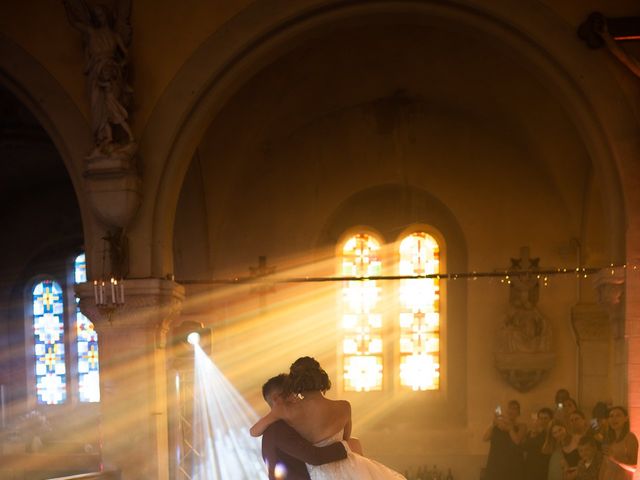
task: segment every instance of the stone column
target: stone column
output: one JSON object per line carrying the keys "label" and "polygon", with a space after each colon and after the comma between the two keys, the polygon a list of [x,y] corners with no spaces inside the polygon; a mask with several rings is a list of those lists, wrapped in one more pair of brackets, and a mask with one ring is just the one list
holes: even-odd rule
{"label": "stone column", "polygon": [[623,405],[627,404],[627,377],[628,373],[627,364],[627,344],[625,336],[625,317],[624,298],[626,270],[622,267],[613,267],[601,270],[595,277],[594,284],[598,293],[598,301],[608,314],[612,336],[612,342],[611,346],[612,358],[611,391],[613,403]]}
{"label": "stone column", "polygon": [[76,286],[76,293],[80,300],[80,308],[93,322],[99,335],[102,452],[105,468],[118,468],[122,473],[122,480],[139,480],[143,479],[168,480],[169,472],[167,377],[166,338],[172,322],[178,315],[184,299],[184,288],[172,281],[160,279],[129,279],[124,281],[125,295],[125,304],[114,311],[110,317],[96,308],[92,283],[86,283]]}
{"label": "stone column", "polygon": [[[626,404],[629,411],[631,422],[631,429],[636,435],[640,435],[640,251],[640,235],[637,235],[629,249],[633,249],[635,254],[631,259],[631,264],[628,268],[625,295],[625,332],[627,341],[628,357],[627,363],[628,375],[627,390],[628,400]],[[640,472],[636,472],[634,479],[640,479]]]}
{"label": "stone column", "polygon": [[572,324],[577,337],[579,353],[578,364],[578,388],[577,397],[578,403],[590,409],[597,401],[610,401],[612,397],[609,373],[612,364],[611,351],[611,326],[608,312],[601,306],[594,303],[579,303],[572,308]]}

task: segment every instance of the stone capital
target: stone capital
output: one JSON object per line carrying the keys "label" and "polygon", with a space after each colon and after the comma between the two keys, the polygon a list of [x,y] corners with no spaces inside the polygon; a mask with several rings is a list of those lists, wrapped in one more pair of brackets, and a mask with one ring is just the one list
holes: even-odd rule
{"label": "stone capital", "polygon": [[124,290],[124,305],[108,308],[98,307],[96,303],[94,285],[91,281],[75,285],[75,292],[79,302],[80,309],[93,323],[99,334],[108,328],[154,330],[158,335],[157,346],[164,348],[166,344],[166,337],[171,327],[172,322],[179,316],[185,297],[185,290],[183,286],[171,280],[152,278],[145,279],[129,279],[123,280]]}
{"label": "stone capital", "polygon": [[600,270],[594,277],[593,283],[598,293],[598,302],[611,313],[615,313],[622,309],[626,275],[626,269],[623,267],[612,267]]}

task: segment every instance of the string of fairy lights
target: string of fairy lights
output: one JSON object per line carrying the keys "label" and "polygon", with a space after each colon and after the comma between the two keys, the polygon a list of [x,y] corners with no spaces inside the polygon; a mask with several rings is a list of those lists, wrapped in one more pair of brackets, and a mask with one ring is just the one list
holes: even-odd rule
{"label": "string of fairy lights", "polygon": [[568,268],[564,267],[556,268],[521,270],[504,270],[488,272],[473,271],[467,272],[421,274],[413,275],[383,275],[361,276],[307,276],[285,277],[276,275],[273,271],[262,274],[257,272],[245,277],[224,278],[205,280],[178,280],[179,283],[189,285],[222,285],[265,284],[283,284],[364,281],[387,281],[433,279],[449,281],[464,280],[475,281],[482,278],[499,279],[500,283],[510,285],[514,278],[535,276],[537,280],[541,280],[543,286],[548,286],[551,277],[558,276],[574,276],[579,279],[585,279],[592,275],[602,273],[614,276],[621,271],[625,272],[629,271],[640,273],[640,265],[612,264],[606,267],[582,267]]}

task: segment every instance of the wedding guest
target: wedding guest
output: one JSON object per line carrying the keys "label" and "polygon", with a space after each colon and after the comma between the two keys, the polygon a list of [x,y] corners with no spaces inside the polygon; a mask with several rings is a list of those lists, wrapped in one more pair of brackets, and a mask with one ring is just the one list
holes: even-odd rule
{"label": "wedding guest", "polygon": [[483,436],[483,440],[490,442],[490,446],[486,470],[486,480],[511,480],[523,477],[523,471],[524,465],[522,452],[520,446],[526,434],[526,425],[518,420],[520,413],[520,403],[516,400],[511,400],[508,404],[506,415],[497,408],[492,422]]}
{"label": "wedding guest", "polygon": [[[562,421],[566,423],[568,422],[568,414],[572,412],[567,412],[567,403],[571,398],[568,390],[564,389],[559,389],[556,393],[554,399],[554,403],[555,407],[554,418]],[[572,403],[575,405],[575,402]]]}
{"label": "wedding guest", "polygon": [[608,437],[609,433],[608,416],[609,418],[609,408],[605,402],[597,402],[592,411],[592,422],[590,428],[589,433],[596,441],[600,450]]}
{"label": "wedding guest", "polygon": [[557,407],[559,404],[563,404],[566,399],[571,398],[570,395],[569,391],[566,389],[562,388],[557,391],[555,395],[554,402]]}
{"label": "wedding guest", "polygon": [[542,452],[546,454],[550,455],[548,475],[548,480],[565,480],[575,478],[577,471],[577,465],[579,461],[579,455],[577,449],[580,436],[571,434],[564,423],[558,419],[554,419],[550,425]]}
{"label": "wedding guest", "polygon": [[570,414],[569,419],[569,425],[571,430],[573,434],[579,435],[580,437],[584,436],[587,432],[589,428],[586,418],[583,412],[578,410]]}
{"label": "wedding guest", "polygon": [[532,427],[528,432],[522,444],[522,448],[525,454],[525,461],[524,466],[525,480],[547,480],[548,467],[549,463],[549,454],[542,453],[542,448],[546,438],[547,430],[553,416],[553,411],[548,408],[542,408],[537,413],[536,419]]}
{"label": "wedding guest", "polygon": [[577,403],[572,397],[565,399],[564,403],[563,403],[565,414],[565,415],[569,416],[573,413],[577,411],[578,411],[578,407]]}
{"label": "wedding guest", "polygon": [[564,399],[563,402],[557,403],[557,409],[555,413],[554,418],[560,420],[568,425],[569,423],[569,419],[571,414],[578,410],[577,404],[575,400],[569,397]]}
{"label": "wedding guest", "polygon": [[619,405],[609,410],[609,434],[607,439],[607,443],[603,446],[603,453],[605,457],[603,464],[603,478],[607,480],[631,480],[636,469],[638,452],[638,441],[636,437],[630,430],[629,418],[627,410]]}
{"label": "wedding guest", "polygon": [[590,436],[585,436],[580,439],[578,450],[580,456],[580,460],[578,464],[577,471],[576,480],[597,480],[601,479],[601,472],[603,459],[602,454],[599,450],[596,440]]}

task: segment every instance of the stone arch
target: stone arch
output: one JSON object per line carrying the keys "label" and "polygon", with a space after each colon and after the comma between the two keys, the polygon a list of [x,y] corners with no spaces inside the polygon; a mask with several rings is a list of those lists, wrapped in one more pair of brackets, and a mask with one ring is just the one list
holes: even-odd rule
{"label": "stone arch", "polygon": [[[578,42],[567,42],[567,38],[575,38],[571,26],[566,25],[552,12],[531,1],[521,2],[516,10],[507,2],[496,0],[476,6],[410,0],[406,1],[346,2],[335,0],[310,0],[292,3],[274,0],[252,5],[231,20],[221,29],[204,42],[176,76],[158,103],[141,141],[141,149],[144,157],[158,159],[158,168],[147,172],[144,195],[148,200],[143,207],[143,217],[152,236],[151,268],[153,276],[164,276],[172,270],[172,231],[178,197],[185,173],[204,132],[221,107],[247,79],[284,50],[309,34],[336,22],[370,18],[376,15],[403,15],[415,22],[431,23],[444,21],[464,26],[509,47],[552,93],[563,106],[591,157],[595,171],[602,183],[609,234],[609,255],[612,261],[621,262],[625,259],[625,229],[632,220],[628,215],[632,206],[640,204],[640,195],[632,186],[620,182],[631,182],[635,159],[640,155],[640,144],[629,131],[635,120],[615,80],[601,66],[605,59]],[[598,96],[590,97],[588,92],[598,92]],[[640,226],[633,226],[633,232],[639,231]]]}
{"label": "stone arch", "polygon": [[22,48],[0,32],[0,83],[5,87],[33,114],[50,138],[60,155],[72,183],[80,212],[83,227],[85,242],[90,243],[95,226],[89,203],[85,193],[82,172],[84,157],[91,147],[91,133],[88,123],[66,92],[47,70]]}

